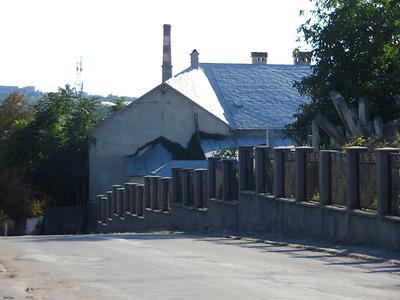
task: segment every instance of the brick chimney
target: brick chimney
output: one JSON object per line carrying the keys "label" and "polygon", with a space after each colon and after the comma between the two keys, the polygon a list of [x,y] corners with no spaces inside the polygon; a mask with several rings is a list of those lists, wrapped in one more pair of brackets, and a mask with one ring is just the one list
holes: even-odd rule
{"label": "brick chimney", "polygon": [[293,55],[293,62],[296,66],[298,64],[309,65],[311,64],[312,54],[312,52],[308,51],[300,51],[299,49],[295,49],[293,52],[292,57]]}
{"label": "brick chimney", "polygon": [[252,64],[267,64],[268,52],[251,52]]}
{"label": "brick chimney", "polygon": [[191,67],[197,69],[198,69],[199,65],[199,54],[195,48],[190,55],[191,59]]}
{"label": "brick chimney", "polygon": [[168,24],[164,24],[163,27],[163,55],[162,76],[162,82],[164,82],[170,78],[172,77],[172,66],[171,61],[172,63],[171,54],[171,26]]}

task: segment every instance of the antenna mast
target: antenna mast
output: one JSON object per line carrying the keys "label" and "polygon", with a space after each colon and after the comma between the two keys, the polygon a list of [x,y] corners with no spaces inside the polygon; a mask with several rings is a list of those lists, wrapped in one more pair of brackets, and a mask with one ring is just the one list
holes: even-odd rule
{"label": "antenna mast", "polygon": [[76,63],[76,75],[75,90],[78,95],[82,95],[83,91],[83,83],[81,77],[82,69],[83,71],[82,64],[82,55],[80,58],[80,61]]}

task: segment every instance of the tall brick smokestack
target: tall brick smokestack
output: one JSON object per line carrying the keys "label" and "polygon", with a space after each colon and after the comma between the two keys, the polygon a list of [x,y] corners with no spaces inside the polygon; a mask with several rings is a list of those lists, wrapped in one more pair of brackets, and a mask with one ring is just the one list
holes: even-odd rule
{"label": "tall brick smokestack", "polygon": [[163,27],[164,34],[163,35],[163,55],[162,76],[162,82],[164,82],[170,78],[172,77],[171,50],[171,26],[168,24],[164,24]]}

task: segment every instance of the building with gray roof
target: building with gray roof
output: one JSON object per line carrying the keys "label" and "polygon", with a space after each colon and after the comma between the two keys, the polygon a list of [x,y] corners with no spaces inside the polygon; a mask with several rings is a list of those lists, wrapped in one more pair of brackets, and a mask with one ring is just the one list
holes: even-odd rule
{"label": "building with gray roof", "polygon": [[[96,194],[102,193],[112,185],[130,181],[139,181],[142,176],[149,174],[156,174],[158,170],[163,170],[163,174],[168,174],[169,166],[178,164],[197,165],[188,161],[202,159],[215,151],[227,148],[248,145],[291,146],[292,141],[284,137],[283,131],[285,125],[293,121],[293,115],[301,104],[308,100],[299,94],[293,84],[312,72],[309,64],[279,65],[268,65],[266,57],[251,64],[235,64],[199,63],[199,54],[195,49],[191,54],[191,64],[189,68],[170,78],[163,77],[162,83],[101,123],[95,128],[92,134],[90,149],[90,201],[94,201]],[[164,65],[162,73],[168,73],[166,69]]]}

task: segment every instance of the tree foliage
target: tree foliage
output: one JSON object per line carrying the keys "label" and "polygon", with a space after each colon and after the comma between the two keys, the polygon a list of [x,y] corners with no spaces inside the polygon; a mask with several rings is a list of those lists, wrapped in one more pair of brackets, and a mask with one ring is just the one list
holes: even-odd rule
{"label": "tree foliage", "polygon": [[318,112],[325,114],[331,121],[338,122],[338,117],[329,98],[329,92],[335,90],[341,93],[353,108],[360,97],[367,97],[370,102],[370,111],[371,117],[381,116],[385,121],[399,116],[399,110],[395,105],[393,96],[400,93],[400,5],[398,0],[310,0],[315,8],[310,13],[308,20],[300,26],[299,32],[303,37],[304,41],[312,47],[313,58],[315,62],[311,74],[295,84],[300,93],[310,99],[309,103],[302,105],[296,115],[296,121],[287,127],[291,134],[301,140],[305,139],[311,121]]}
{"label": "tree foliage", "polygon": [[6,150],[6,159],[9,168],[19,168],[23,181],[33,188],[39,197],[47,200],[49,205],[67,206],[84,204],[87,191],[88,136],[98,119],[97,101],[84,98],[76,97],[71,88],[67,85],[64,89],[60,89],[57,93],[47,93],[32,107],[32,118],[22,120],[14,122],[9,134]]}
{"label": "tree foliage", "polygon": [[126,103],[126,100],[122,97],[117,98],[119,97],[112,96],[112,100],[110,101],[115,105],[109,106],[107,108],[107,116],[109,116],[112,114],[117,112],[121,110],[125,107]]}
{"label": "tree foliage", "polygon": [[8,162],[7,152],[10,139],[10,132],[15,123],[31,119],[32,115],[32,111],[26,98],[20,94],[16,93],[12,93],[3,100],[0,104],[0,216],[4,221],[7,216],[15,220],[21,217],[26,217],[32,214],[32,203],[35,196],[29,185],[22,180],[22,170]]}

